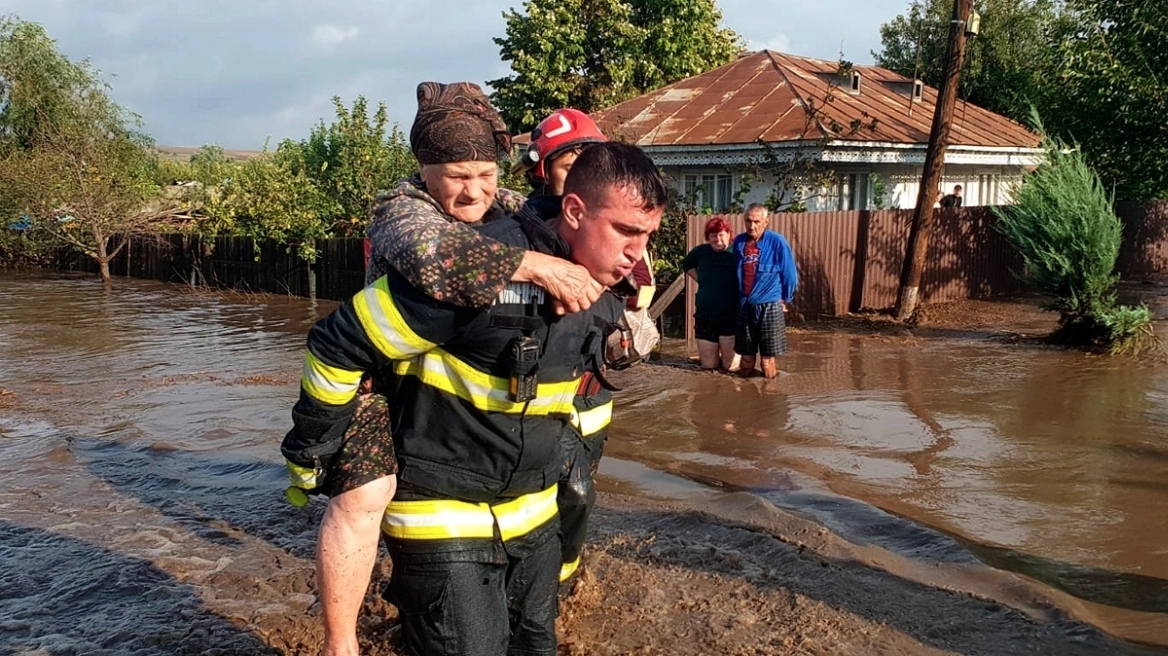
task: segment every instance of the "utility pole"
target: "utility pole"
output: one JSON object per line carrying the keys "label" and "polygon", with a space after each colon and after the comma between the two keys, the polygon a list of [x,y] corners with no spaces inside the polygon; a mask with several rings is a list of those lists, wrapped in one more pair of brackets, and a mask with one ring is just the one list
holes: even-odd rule
{"label": "utility pole", "polygon": [[918,199],[914,210],[903,268],[896,310],[897,321],[908,321],[918,306],[921,279],[939,191],[958,88],[964,58],[968,23],[973,0],[954,0],[954,8],[950,26],[947,58],[933,119]]}

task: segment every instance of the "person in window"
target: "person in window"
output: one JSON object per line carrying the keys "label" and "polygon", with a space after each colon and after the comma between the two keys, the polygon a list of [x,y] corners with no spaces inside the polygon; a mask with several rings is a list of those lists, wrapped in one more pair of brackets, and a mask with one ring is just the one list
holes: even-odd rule
{"label": "person in window", "polygon": [[682,268],[686,275],[698,284],[695,305],[694,323],[700,364],[703,369],[710,370],[721,369],[727,372],[737,371],[740,357],[734,352],[734,338],[739,296],[736,257],[729,247],[733,238],[729,222],[717,216],[707,221],[704,231],[707,243],[697,246],[687,254],[682,263]]}
{"label": "person in window", "polygon": [[962,193],[963,189],[961,185],[955,185],[952,193],[944,196],[940,201],[940,206],[943,208],[957,208],[962,207],[963,203]]}

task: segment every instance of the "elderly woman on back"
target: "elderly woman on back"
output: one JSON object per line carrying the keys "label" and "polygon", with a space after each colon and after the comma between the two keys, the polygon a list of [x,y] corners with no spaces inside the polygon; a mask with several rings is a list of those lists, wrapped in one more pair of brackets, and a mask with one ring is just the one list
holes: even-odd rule
{"label": "elderly woman on back", "polygon": [[479,87],[471,83],[441,84],[427,81],[418,86],[418,113],[410,133],[411,148],[420,165],[419,175],[403,181],[377,202],[368,231],[371,241],[371,260],[365,281],[372,282],[393,268],[430,297],[468,307],[487,308],[508,282],[532,282],[546,289],[559,303],[560,310],[572,312],[588,308],[604,290],[581,266],[550,256],[503,245],[476,232],[473,225],[516,212],[524,202],[522,195],[498,187],[497,161],[509,151],[511,139],[504,124]]}

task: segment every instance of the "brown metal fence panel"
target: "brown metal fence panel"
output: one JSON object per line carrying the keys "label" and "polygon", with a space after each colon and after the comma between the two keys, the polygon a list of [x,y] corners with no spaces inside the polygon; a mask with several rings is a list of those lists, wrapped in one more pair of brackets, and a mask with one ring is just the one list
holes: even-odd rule
{"label": "brown metal fence panel", "polygon": [[791,245],[799,275],[799,281],[793,305],[805,316],[837,315],[847,312],[852,301],[855,257],[859,223],[854,212],[834,212],[830,213],[796,214],[781,213],[773,216],[770,223],[771,229],[785,236]]}
{"label": "brown metal fence panel", "polygon": [[[895,305],[912,214],[911,210],[785,213],[772,214],[770,228],[789,239],[800,277],[793,310],[804,317],[835,316],[864,309],[888,309]],[[1014,273],[1022,267],[1019,257],[993,226],[995,219],[989,207],[940,209],[935,218],[922,285],[922,297],[927,303],[1016,293],[1022,288]],[[704,242],[704,226],[710,216],[692,216],[688,224],[688,245],[690,249]],[[721,215],[730,222],[735,235],[743,231],[742,215]],[[694,284],[687,284],[687,316],[693,315]],[[692,341],[692,326],[687,326],[687,340]]]}
{"label": "brown metal fence panel", "polygon": [[1124,226],[1124,236],[1117,268],[1123,278],[1145,277],[1157,274],[1168,273],[1168,201],[1153,201],[1140,203],[1122,202],[1116,204],[1116,212]]}
{"label": "brown metal fence panel", "polygon": [[930,248],[932,261],[941,264],[927,270],[925,278],[926,300],[937,302],[972,298],[979,299],[1020,293],[1026,287],[1019,277],[1023,268],[1022,259],[996,227],[997,220],[991,207],[940,210],[938,216],[939,227]]}
{"label": "brown metal fence panel", "polygon": [[884,308],[890,307],[895,303],[899,286],[899,276],[903,261],[912,213],[904,210],[885,210],[857,213],[857,220],[861,225],[857,232],[865,236],[862,257],[856,264],[856,268],[864,273],[857,285],[861,290],[859,303],[853,303],[849,310],[856,311],[863,309]]}

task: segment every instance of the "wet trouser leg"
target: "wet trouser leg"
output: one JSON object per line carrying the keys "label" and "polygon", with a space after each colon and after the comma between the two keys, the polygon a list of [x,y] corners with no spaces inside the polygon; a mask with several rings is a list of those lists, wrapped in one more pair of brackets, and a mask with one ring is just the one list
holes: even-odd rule
{"label": "wet trouser leg", "polygon": [[588,521],[596,500],[593,477],[597,469],[602,453],[606,433],[602,432],[583,440],[573,433],[561,439],[561,452],[563,456],[563,466],[558,484],[557,503],[561,521],[562,555],[561,581],[567,580],[577,571],[587,533]]}
{"label": "wet trouser leg", "polygon": [[555,656],[557,652],[555,621],[558,614],[558,599],[557,595],[561,548],[558,533],[551,532],[542,543],[522,559],[512,559],[506,586],[511,635],[507,655],[512,656]]}
{"label": "wet trouser leg", "polygon": [[400,565],[395,562],[391,580],[385,591],[385,597],[398,608],[406,652],[412,656],[505,656],[508,644],[508,615],[505,596],[507,565],[465,562]]}
{"label": "wet trouser leg", "polygon": [[562,559],[561,580],[569,578],[576,570],[586,536],[588,517],[595,500],[595,496],[586,447],[582,439],[573,433],[566,433],[561,442],[563,465],[557,491],[557,504],[560,517],[562,542]]}
{"label": "wet trouser leg", "polygon": [[556,531],[549,531],[521,558],[509,557],[507,563],[457,562],[402,564],[395,557],[395,567],[384,597],[398,608],[406,651],[413,656],[556,656],[555,620],[558,613],[557,593],[560,550],[560,542]]}

